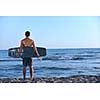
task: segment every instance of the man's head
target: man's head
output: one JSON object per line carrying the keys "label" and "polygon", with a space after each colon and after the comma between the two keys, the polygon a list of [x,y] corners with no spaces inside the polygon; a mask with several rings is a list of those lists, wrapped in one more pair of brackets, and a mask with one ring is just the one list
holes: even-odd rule
{"label": "man's head", "polygon": [[25,34],[26,37],[29,37],[30,36],[30,32],[28,31],[26,31]]}

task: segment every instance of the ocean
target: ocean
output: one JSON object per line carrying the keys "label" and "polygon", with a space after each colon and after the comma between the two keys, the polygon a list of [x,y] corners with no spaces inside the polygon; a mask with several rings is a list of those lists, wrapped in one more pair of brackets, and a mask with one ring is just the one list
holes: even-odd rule
{"label": "ocean", "polygon": [[[43,57],[40,57],[41,60],[37,59],[38,58],[33,58],[34,76],[35,77],[67,77],[77,75],[100,75],[100,48],[75,48],[69,49],[69,48],[67,49],[47,49],[47,56]],[[8,51],[6,50],[0,50],[0,78],[23,78],[22,70],[23,68],[22,63],[22,59],[20,58],[12,58],[8,56]],[[27,66],[27,77],[29,77],[29,69]]]}

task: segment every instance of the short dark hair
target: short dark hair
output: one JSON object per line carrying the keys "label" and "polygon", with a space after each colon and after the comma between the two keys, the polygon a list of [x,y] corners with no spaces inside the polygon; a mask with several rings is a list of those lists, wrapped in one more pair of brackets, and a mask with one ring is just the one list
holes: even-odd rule
{"label": "short dark hair", "polygon": [[25,34],[26,37],[30,36],[30,32],[28,31],[26,31]]}

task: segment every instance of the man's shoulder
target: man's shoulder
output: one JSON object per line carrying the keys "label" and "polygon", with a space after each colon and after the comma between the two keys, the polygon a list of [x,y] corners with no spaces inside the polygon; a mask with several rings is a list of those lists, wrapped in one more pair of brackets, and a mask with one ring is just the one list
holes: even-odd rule
{"label": "man's shoulder", "polygon": [[30,38],[29,39],[30,42],[34,42],[34,40]]}
{"label": "man's shoulder", "polygon": [[20,41],[25,41],[26,39],[25,38]]}

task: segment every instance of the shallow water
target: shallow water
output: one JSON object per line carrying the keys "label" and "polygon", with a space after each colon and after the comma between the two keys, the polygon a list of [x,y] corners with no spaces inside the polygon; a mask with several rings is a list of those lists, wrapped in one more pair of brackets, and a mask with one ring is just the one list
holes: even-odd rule
{"label": "shallow water", "polygon": [[[40,58],[41,60],[41,61],[35,58],[34,59],[34,64],[33,62],[34,70],[35,70],[34,77],[63,77],[77,75],[100,75],[100,49],[98,48],[90,49],[92,48],[88,48],[84,49],[48,49],[47,52],[47,56],[45,57]],[[0,78],[14,78],[19,77],[17,78],[22,78],[22,70],[23,68],[22,63],[22,59],[20,58],[14,58],[8,57],[8,51],[6,50],[0,50]],[[29,68],[27,68],[27,75],[29,78]]]}

